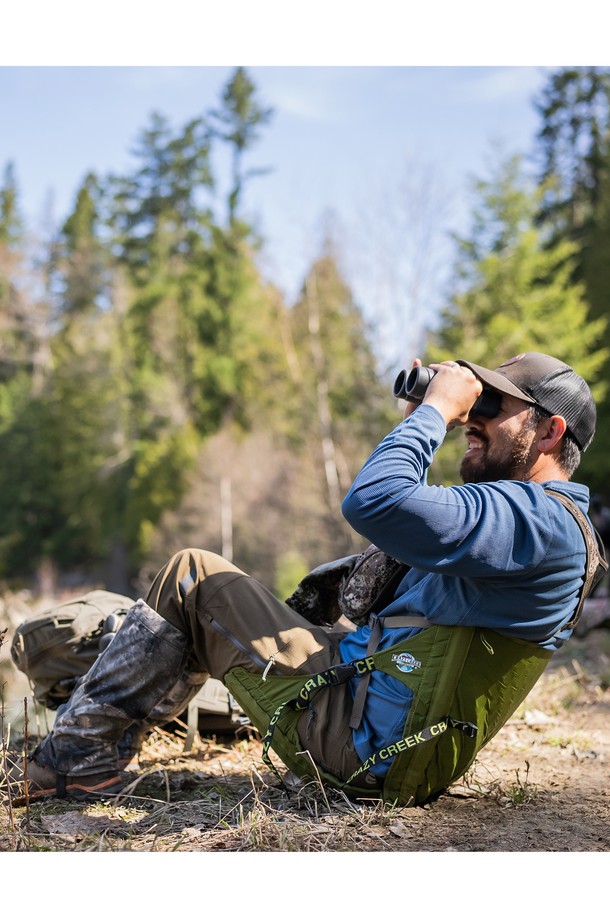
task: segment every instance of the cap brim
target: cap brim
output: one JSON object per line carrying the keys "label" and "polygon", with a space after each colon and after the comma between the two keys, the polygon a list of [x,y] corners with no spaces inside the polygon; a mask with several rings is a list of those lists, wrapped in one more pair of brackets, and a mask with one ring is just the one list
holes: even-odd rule
{"label": "cap brim", "polygon": [[528,395],[502,375],[498,373],[462,359],[457,359],[457,363],[467,367],[485,384],[490,387],[503,393],[508,394],[529,403],[536,403],[535,399]]}

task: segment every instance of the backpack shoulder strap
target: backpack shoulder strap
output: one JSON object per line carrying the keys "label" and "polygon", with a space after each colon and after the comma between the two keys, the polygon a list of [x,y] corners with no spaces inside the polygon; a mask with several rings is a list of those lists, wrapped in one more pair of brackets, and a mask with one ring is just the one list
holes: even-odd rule
{"label": "backpack shoulder strap", "polygon": [[572,515],[580,527],[586,546],[586,565],[584,581],[581,590],[578,605],[571,619],[560,631],[567,629],[573,629],[577,624],[582,612],[584,601],[608,570],[608,563],[606,559],[603,543],[597,531],[570,497],[563,493],[550,489],[544,489],[545,493],[549,496],[557,499]]}

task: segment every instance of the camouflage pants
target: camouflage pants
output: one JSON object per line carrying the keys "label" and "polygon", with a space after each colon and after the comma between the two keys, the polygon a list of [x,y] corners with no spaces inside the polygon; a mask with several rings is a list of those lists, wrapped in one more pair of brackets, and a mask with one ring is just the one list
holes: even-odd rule
{"label": "camouflage pants", "polygon": [[[116,746],[125,730],[135,721],[143,721],[155,705],[162,701],[186,670],[220,679],[236,666],[258,673],[267,669],[269,677],[320,672],[340,661],[338,645],[346,630],[336,631],[311,623],[273,595],[257,581],[214,553],[190,548],[176,554],[157,575],[145,600],[129,611],[119,632],[78,686],[67,704],[59,710],[52,731],[35,753],[35,760],[65,774],[94,774],[117,770]],[[322,691],[299,721],[299,737],[305,750],[328,771],[346,779],[361,763],[354,749],[349,721],[353,699],[347,684]]]}

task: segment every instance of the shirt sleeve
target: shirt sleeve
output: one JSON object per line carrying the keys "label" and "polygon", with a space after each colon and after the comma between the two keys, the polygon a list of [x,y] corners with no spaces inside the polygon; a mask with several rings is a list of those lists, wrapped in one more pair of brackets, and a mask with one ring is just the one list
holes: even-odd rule
{"label": "shirt sleeve", "polygon": [[446,432],[444,420],[435,408],[423,404],[393,430],[376,448],[354,481],[343,502],[343,515],[356,531],[393,557],[417,569],[458,576],[486,577],[531,569],[543,559],[550,541],[549,516],[544,495],[536,485],[508,481],[486,484],[469,484],[445,487],[427,485],[426,476],[435,453],[443,442]]}

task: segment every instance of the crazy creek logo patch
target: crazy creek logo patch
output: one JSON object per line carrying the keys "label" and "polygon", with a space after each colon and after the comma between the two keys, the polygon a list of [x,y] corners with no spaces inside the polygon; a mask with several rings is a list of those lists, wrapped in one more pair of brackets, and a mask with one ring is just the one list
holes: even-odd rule
{"label": "crazy creek logo patch", "polygon": [[412,656],[410,653],[404,652],[392,656],[392,660],[400,671],[407,674],[415,669],[421,668],[421,662]]}

